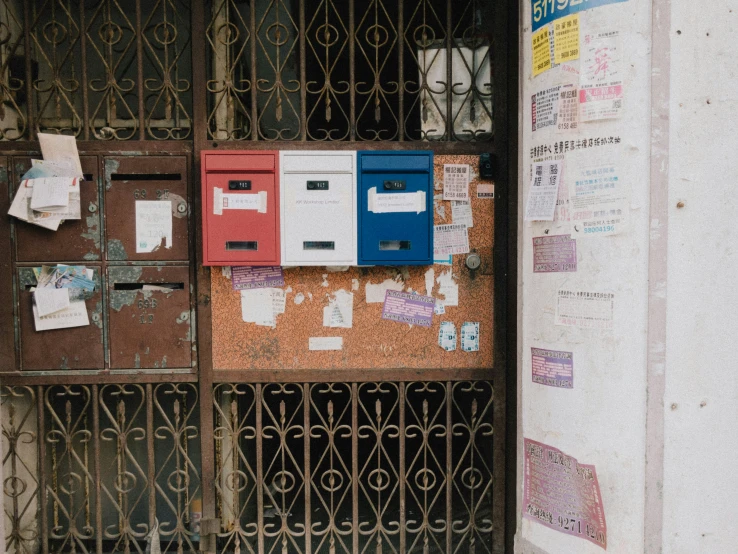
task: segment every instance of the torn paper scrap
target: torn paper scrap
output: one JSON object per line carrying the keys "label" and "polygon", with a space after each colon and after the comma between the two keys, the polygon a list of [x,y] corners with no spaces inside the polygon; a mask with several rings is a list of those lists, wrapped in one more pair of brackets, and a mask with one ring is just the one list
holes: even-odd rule
{"label": "torn paper scrap", "polygon": [[444,164],[444,175],[443,200],[469,200],[468,188],[470,177],[470,167],[466,164]]}
{"label": "torn paper scrap", "polygon": [[439,285],[438,295],[439,294],[443,296],[443,303],[445,307],[453,307],[458,306],[459,296],[459,289],[458,284],[454,281],[452,271],[448,270],[440,274],[436,279],[436,281]]}
{"label": "torn paper scrap", "polygon": [[285,283],[281,266],[266,266],[262,267],[248,266],[235,266],[231,268],[232,290],[245,290],[259,288],[270,288],[283,287]]}
{"label": "torn paper scrap", "polygon": [[402,281],[398,281],[391,279],[387,279],[379,284],[367,283],[365,287],[366,299],[366,303],[383,303],[385,299],[385,294],[387,290],[402,291],[404,288],[404,284]]}
{"label": "torn paper scrap", "polygon": [[424,275],[425,280],[426,296],[432,296],[433,289],[434,285],[434,280],[435,272],[432,267],[426,271]]}
{"label": "torn paper scrap", "polygon": [[473,214],[472,212],[471,201],[467,200],[465,201],[452,201],[452,223],[457,224],[464,225],[468,228],[473,228]]}
{"label": "torn paper scrap", "polygon": [[458,254],[464,254],[469,252],[468,228],[464,225],[450,224],[448,225],[438,225],[434,226],[434,258],[439,258],[443,256]]}
{"label": "torn paper scrap", "polygon": [[391,290],[387,290],[383,308],[382,319],[426,327],[431,327],[435,302],[435,299],[431,297]]}
{"label": "torn paper scrap", "polygon": [[557,160],[555,161],[537,162],[533,164],[531,184],[529,189],[525,214],[525,221],[553,221],[556,204],[563,166],[563,161]]}
{"label": "torn paper scrap", "polygon": [[31,208],[36,211],[43,211],[48,208],[62,208],[67,207],[69,203],[70,187],[74,187],[75,179],[66,177],[50,178],[34,179],[28,184],[32,187],[31,204]]}
{"label": "torn paper scrap", "polygon": [[376,187],[371,187],[368,191],[367,207],[368,211],[375,213],[420,213],[426,211],[426,195],[425,191],[421,191],[400,193],[378,193]]}
{"label": "torn paper scrap", "polygon": [[456,350],[457,340],[457,335],[455,326],[453,322],[445,321],[440,324],[438,340],[438,345],[448,352]]}
{"label": "torn paper scrap", "polygon": [[232,271],[231,267],[227,266],[225,266],[221,268],[221,272],[224,277],[228,279],[232,279]]}
{"label": "torn paper scrap", "polygon": [[614,300],[614,293],[594,291],[559,289],[557,293],[555,320],[555,325],[569,326],[583,328],[608,330],[613,328]]}
{"label": "torn paper scrap", "polygon": [[328,306],[324,307],[323,318],[323,326],[327,327],[346,328],[352,328],[353,324],[353,293],[340,289],[335,293],[333,298],[329,302]]}
{"label": "torn paper scrap", "polygon": [[172,248],[172,217],[170,201],[148,201],[136,200],[136,253],[147,253],[155,251],[161,244],[163,238],[165,243],[165,248]]}
{"label": "torn paper scrap", "polygon": [[261,326],[276,327],[276,316],[272,291],[276,289],[263,288],[263,289],[240,290],[242,318],[244,322],[251,323]]}
{"label": "torn paper scrap", "polygon": [[36,331],[44,331],[48,330],[78,327],[89,325],[89,320],[86,305],[84,300],[71,301],[68,308],[52,313],[46,316],[40,316],[37,307],[33,306],[34,325]]}
{"label": "torn paper scrap", "polygon": [[37,136],[39,141],[42,154],[45,161],[57,162],[71,164],[75,172],[75,177],[82,179],[84,178],[76,143],[75,137],[71,136],[42,133],[38,133]]}
{"label": "torn paper scrap", "polygon": [[474,352],[479,351],[479,336],[480,322],[466,322],[462,324],[461,331],[461,344],[463,352]]}
{"label": "torn paper scrap", "polygon": [[43,317],[56,312],[69,308],[70,304],[69,289],[45,288],[37,288],[34,294],[34,301],[39,317]]}
{"label": "torn paper scrap", "polygon": [[309,337],[309,350],[314,351],[342,350],[343,344],[343,337]]}
{"label": "torn paper scrap", "polygon": [[271,289],[272,301],[272,305],[275,316],[281,314],[285,313],[286,305],[286,292],[281,289]]}
{"label": "torn paper scrap", "polygon": [[436,301],[434,307],[434,314],[437,315],[442,315],[446,313],[444,302],[441,300],[436,299]]}
{"label": "torn paper scrap", "polygon": [[451,254],[447,255],[441,256],[434,256],[434,260],[433,261],[434,265],[444,265],[451,266],[453,263],[453,259]]}

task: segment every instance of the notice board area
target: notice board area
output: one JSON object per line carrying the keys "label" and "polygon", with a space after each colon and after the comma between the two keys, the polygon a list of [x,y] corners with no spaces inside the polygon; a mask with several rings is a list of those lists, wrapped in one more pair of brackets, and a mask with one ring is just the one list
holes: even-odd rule
{"label": "notice board area", "polygon": [[[436,225],[454,223],[452,202],[443,200],[443,164],[468,164],[471,168],[470,193],[473,225],[469,230],[470,249],[481,257],[481,266],[472,272],[465,264],[467,255],[454,255],[451,265],[437,263],[431,266],[367,267],[334,268],[318,267],[284,268],[285,309],[276,317],[275,326],[269,327],[243,322],[240,293],[234,289],[228,272],[214,266],[211,275],[212,344],[213,369],[218,370],[322,369],[329,370],[419,369],[479,369],[493,367],[493,283],[492,264],[494,212],[494,199],[478,197],[478,185],[492,185],[492,181],[480,181],[478,174],[479,156],[438,155],[434,162],[434,221]],[[442,313],[435,313],[430,329],[382,319],[384,292],[387,288],[446,300]],[[352,320],[350,328],[324,326],[324,308],[352,294]],[[479,323],[479,350],[470,352],[462,350],[461,339],[462,326],[466,323]],[[439,345],[439,332],[442,322],[452,322],[457,335],[455,351],[447,351]],[[310,338],[342,337],[341,350],[309,350]],[[459,293],[457,303],[453,299],[456,287]]]}

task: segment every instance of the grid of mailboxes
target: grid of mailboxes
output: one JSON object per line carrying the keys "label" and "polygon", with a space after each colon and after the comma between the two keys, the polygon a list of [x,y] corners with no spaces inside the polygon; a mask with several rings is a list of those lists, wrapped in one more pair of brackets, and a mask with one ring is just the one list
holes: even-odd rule
{"label": "grid of mailboxes", "polygon": [[253,266],[364,265],[424,265],[433,263],[433,151],[202,151],[203,264],[215,266],[249,265]]}

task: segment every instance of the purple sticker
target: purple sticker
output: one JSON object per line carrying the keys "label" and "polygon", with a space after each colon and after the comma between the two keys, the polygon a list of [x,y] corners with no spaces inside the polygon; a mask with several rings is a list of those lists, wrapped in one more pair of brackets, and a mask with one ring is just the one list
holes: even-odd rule
{"label": "purple sticker", "polygon": [[525,451],[523,517],[563,533],[588,540],[606,550],[607,546],[607,530],[603,504],[595,466],[581,464],[574,458],[553,447],[526,438],[524,447]]}
{"label": "purple sticker", "polygon": [[532,381],[544,385],[561,388],[573,389],[573,352],[567,352],[535,348],[531,348],[532,360]]}
{"label": "purple sticker", "polygon": [[549,236],[533,237],[534,273],[565,272],[577,272],[577,264],[576,239],[571,239],[570,235],[559,235],[555,236]]}
{"label": "purple sticker", "polygon": [[281,266],[275,266],[258,267],[248,266],[240,266],[238,267],[232,267],[232,282],[233,290],[247,290],[261,288],[284,287],[284,279]]}
{"label": "purple sticker", "polygon": [[383,308],[382,319],[426,327],[431,327],[435,303],[435,299],[432,297],[390,290],[387,289]]}

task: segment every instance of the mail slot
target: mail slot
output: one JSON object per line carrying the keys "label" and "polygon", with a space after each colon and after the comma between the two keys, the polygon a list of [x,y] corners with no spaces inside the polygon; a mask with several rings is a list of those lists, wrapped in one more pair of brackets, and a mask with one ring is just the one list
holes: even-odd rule
{"label": "mail slot", "polygon": [[106,259],[113,261],[186,261],[189,255],[188,219],[189,215],[188,190],[188,159],[183,156],[121,156],[117,157],[105,157],[103,162],[105,194],[104,198],[106,229]]}
{"label": "mail slot", "polygon": [[277,178],[279,157],[277,151],[203,151],[202,155],[203,265],[280,265],[279,231],[279,187]]}
{"label": "mail slot", "polygon": [[358,153],[359,173],[359,250],[358,261],[360,265],[424,265],[433,263],[433,153],[429,151],[362,151]]}
{"label": "mail slot", "polygon": [[[79,156],[85,179],[79,183],[80,190],[81,220],[65,220],[55,232],[15,219],[17,258],[19,262],[64,261],[95,261],[101,259],[101,245],[100,206],[98,188],[98,158],[94,156]],[[31,157],[15,157],[14,162],[14,187],[20,186],[22,177],[31,167]]]}
{"label": "mail slot", "polygon": [[103,369],[105,362],[103,336],[103,310],[99,268],[87,265],[93,272],[93,279],[95,283],[95,291],[85,294],[84,299],[89,325],[77,327],[36,331],[33,310],[33,289],[38,284],[33,267],[23,267],[18,269],[21,352],[21,366],[23,370]]}
{"label": "mail slot", "polygon": [[120,266],[108,268],[108,305],[110,356],[110,368],[115,369],[147,369],[190,368],[192,363],[192,347],[191,330],[193,326],[190,298],[189,268],[185,266]]}
{"label": "mail slot", "polygon": [[356,151],[281,151],[280,155],[282,210],[281,220],[282,232],[282,266],[331,265],[356,265],[357,243],[356,198]]}

